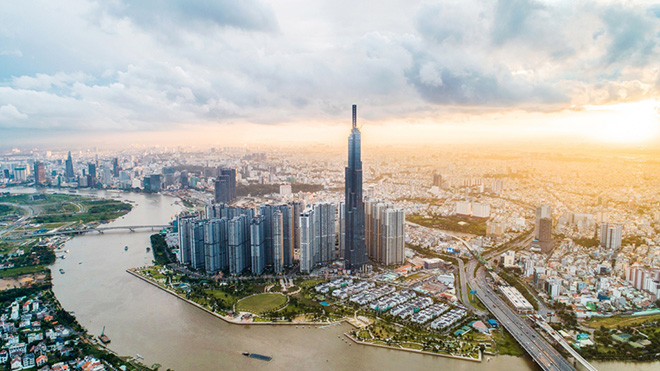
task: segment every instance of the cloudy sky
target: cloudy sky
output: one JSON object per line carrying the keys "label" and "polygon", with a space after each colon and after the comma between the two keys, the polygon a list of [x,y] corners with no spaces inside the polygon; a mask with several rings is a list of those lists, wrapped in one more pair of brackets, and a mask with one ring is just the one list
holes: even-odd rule
{"label": "cloudy sky", "polygon": [[33,1],[5,0],[0,5],[0,135],[26,144],[41,138],[107,138],[121,134],[126,141],[145,139],[219,143],[277,139],[295,141],[341,138],[343,144],[350,121],[350,104],[358,103],[364,132],[381,141],[429,141],[478,135],[579,136],[607,141],[639,141],[658,135],[658,98],[660,87],[660,6],[647,1],[479,0],[437,1],[332,1],[256,0],[172,1],[84,0]]}

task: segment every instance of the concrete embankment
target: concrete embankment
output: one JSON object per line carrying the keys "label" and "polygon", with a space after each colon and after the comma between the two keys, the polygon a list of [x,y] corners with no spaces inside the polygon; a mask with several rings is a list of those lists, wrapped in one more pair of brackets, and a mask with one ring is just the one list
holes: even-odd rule
{"label": "concrete embankment", "polygon": [[239,325],[299,325],[322,326],[330,325],[337,322],[248,322],[234,319],[228,316],[221,315],[193,301],[186,299],[175,292],[159,285],[146,277],[139,274],[132,269],[128,269],[126,272],[180,299],[228,323]]}
{"label": "concrete embankment", "polygon": [[430,352],[419,350],[400,347],[396,347],[385,345],[377,344],[361,341],[355,338],[348,333],[343,334],[352,341],[357,344],[370,346],[393,350],[400,351],[404,351],[421,354],[441,357],[450,358],[469,361],[476,362],[482,362],[482,356],[479,352],[479,357],[475,358],[438,353]]}

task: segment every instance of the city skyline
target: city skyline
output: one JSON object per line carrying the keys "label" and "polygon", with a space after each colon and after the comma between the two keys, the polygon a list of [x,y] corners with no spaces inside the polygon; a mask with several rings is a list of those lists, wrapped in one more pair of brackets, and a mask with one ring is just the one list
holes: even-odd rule
{"label": "city skyline", "polygon": [[653,63],[660,51],[657,35],[660,28],[659,8],[644,1],[604,1],[575,4],[567,1],[473,2],[414,3],[392,0],[378,8],[339,2],[297,4],[291,1],[252,1],[238,5],[228,1],[188,4],[178,1],[155,7],[117,2],[106,4],[82,0],[70,0],[54,4],[45,2],[33,10],[18,2],[3,3],[0,38],[0,131],[15,145],[88,142],[208,144],[232,142],[251,144],[273,141],[300,143],[342,137],[342,108],[354,101],[362,104],[367,143],[426,143],[474,140],[569,140],[606,143],[658,143],[658,72]]}

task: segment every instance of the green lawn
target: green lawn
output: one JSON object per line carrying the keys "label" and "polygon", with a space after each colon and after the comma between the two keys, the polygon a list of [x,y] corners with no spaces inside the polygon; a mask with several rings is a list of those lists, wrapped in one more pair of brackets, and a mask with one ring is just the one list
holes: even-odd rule
{"label": "green lawn", "polygon": [[7,269],[0,270],[0,278],[12,277],[20,275],[25,274],[35,273],[44,271],[45,266],[41,265],[37,265],[35,266],[31,266],[19,267]]}
{"label": "green lawn", "polygon": [[497,344],[497,348],[498,354],[503,355],[522,356],[526,353],[513,337],[505,329],[501,328],[498,330],[493,332],[493,340],[495,340]]}
{"label": "green lawn", "polygon": [[[478,295],[470,294],[468,292],[468,299],[470,300],[470,304],[475,308],[483,311],[487,311],[487,308],[485,307],[477,296]],[[471,290],[470,286],[468,284],[466,289]]]}
{"label": "green lawn", "polygon": [[654,314],[656,315],[636,316],[616,316],[601,318],[593,318],[585,322],[587,326],[598,329],[602,326],[610,329],[615,328],[618,326],[624,327],[625,326],[635,326],[647,322],[651,322],[660,320],[660,314]]}
{"label": "green lawn", "polygon": [[227,303],[233,304],[236,300],[237,299],[233,296],[223,291],[215,289],[208,289],[210,290],[205,290],[205,293],[210,296],[212,296],[216,299],[218,299],[222,300]]}
{"label": "green lawn", "polygon": [[403,342],[401,344],[402,347],[410,349],[419,350],[423,350],[423,346],[419,344],[415,343]]}
{"label": "green lawn", "polygon": [[17,207],[6,205],[0,205],[0,216],[4,216],[16,213],[21,214],[23,213],[22,209],[21,209]]}
{"label": "green lawn", "polygon": [[287,302],[287,297],[278,293],[270,293],[268,294],[259,294],[248,297],[241,300],[236,304],[237,311],[245,311],[257,314],[265,313],[282,308]]}
{"label": "green lawn", "polygon": [[[295,284],[303,288],[309,288],[317,285],[323,282],[324,282],[324,280],[318,279],[308,279],[310,280],[305,280],[301,282]],[[293,290],[288,290],[291,291]]]}

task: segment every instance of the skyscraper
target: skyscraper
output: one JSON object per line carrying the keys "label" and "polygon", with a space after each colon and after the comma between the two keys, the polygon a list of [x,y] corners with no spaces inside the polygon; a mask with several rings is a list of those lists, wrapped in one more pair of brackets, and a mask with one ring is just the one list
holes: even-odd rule
{"label": "skyscraper", "polygon": [[323,203],[318,203],[313,206],[314,214],[314,223],[316,227],[316,234],[318,237],[318,246],[315,261],[319,263],[326,264],[336,259],[335,252],[335,205],[325,202]]}
{"label": "skyscraper", "polygon": [[314,258],[314,254],[315,246],[317,245],[315,239],[316,237],[314,221],[314,209],[308,208],[301,213],[299,217],[300,223],[300,239],[301,243],[300,252],[300,271],[304,273],[310,273],[315,265]]}
{"label": "skyscraper", "polygon": [[209,219],[204,225],[204,241],[205,269],[207,273],[215,273],[223,269],[226,269],[228,265],[227,260],[228,233],[227,229],[228,225],[228,221],[225,217],[218,219]]}
{"label": "skyscraper", "polygon": [[183,264],[191,264],[192,248],[192,236],[194,224],[196,223],[197,219],[195,216],[190,215],[186,216],[182,215],[177,217],[177,222],[179,233],[179,250],[178,257],[179,261]]}
{"label": "skyscraper", "polygon": [[398,264],[402,264],[404,261],[405,234],[404,230],[405,220],[405,215],[404,211],[400,209],[391,208],[384,211],[384,215],[381,220],[383,224],[382,233],[382,245],[380,262],[387,265]]}
{"label": "skyscraper", "polygon": [[257,215],[251,220],[250,227],[251,262],[251,269],[253,274],[258,275],[262,274],[265,268],[266,263],[265,254],[265,232],[267,228],[266,221],[263,215]]}
{"label": "skyscraper", "polygon": [[442,179],[442,175],[437,173],[434,173],[433,176],[433,186],[438,186],[436,187],[442,188],[442,184],[443,180]]}
{"label": "skyscraper", "polygon": [[112,172],[114,177],[119,177],[120,167],[119,168],[118,157],[117,159],[116,157],[112,159]]}
{"label": "skyscraper", "polygon": [[70,150],[65,164],[65,172],[66,178],[71,181],[74,177],[74,172],[72,159]]}
{"label": "skyscraper", "polygon": [[40,184],[44,184],[46,181],[45,167],[43,163],[39,162],[35,162],[34,165],[34,170],[35,184],[39,185]]}
{"label": "skyscraper", "polygon": [[362,195],[362,173],[361,150],[361,134],[357,126],[357,105],[352,105],[352,130],[348,140],[348,165],[345,170],[345,247],[344,257],[347,269],[358,270],[362,268],[367,261],[367,255],[365,241],[365,222],[364,209]]}
{"label": "skyscraper", "polygon": [[233,218],[229,221],[228,231],[229,269],[231,274],[236,275],[240,274],[251,265],[250,257],[251,253],[250,238],[250,218],[246,215],[241,215]]}
{"label": "skyscraper", "polygon": [[536,208],[535,231],[535,237],[536,239],[540,239],[540,222],[542,218],[546,218],[551,219],[551,206],[547,205],[541,205]]}
{"label": "skyscraper", "polygon": [[394,208],[392,204],[381,202],[377,200],[370,200],[365,203],[365,238],[369,257],[373,260],[386,265],[399,264],[403,263],[404,257],[404,229],[405,215],[403,210]]}
{"label": "skyscraper", "polygon": [[191,243],[191,262],[190,264],[193,269],[205,269],[205,227],[206,221],[198,221],[193,224],[192,228]]}
{"label": "skyscraper", "polygon": [[236,198],[236,173],[235,169],[221,169],[220,174],[217,178],[214,185],[215,194],[215,203],[232,203]]}
{"label": "skyscraper", "polygon": [[600,246],[605,249],[611,252],[615,252],[621,248],[622,238],[622,224],[605,223],[601,223]]}

